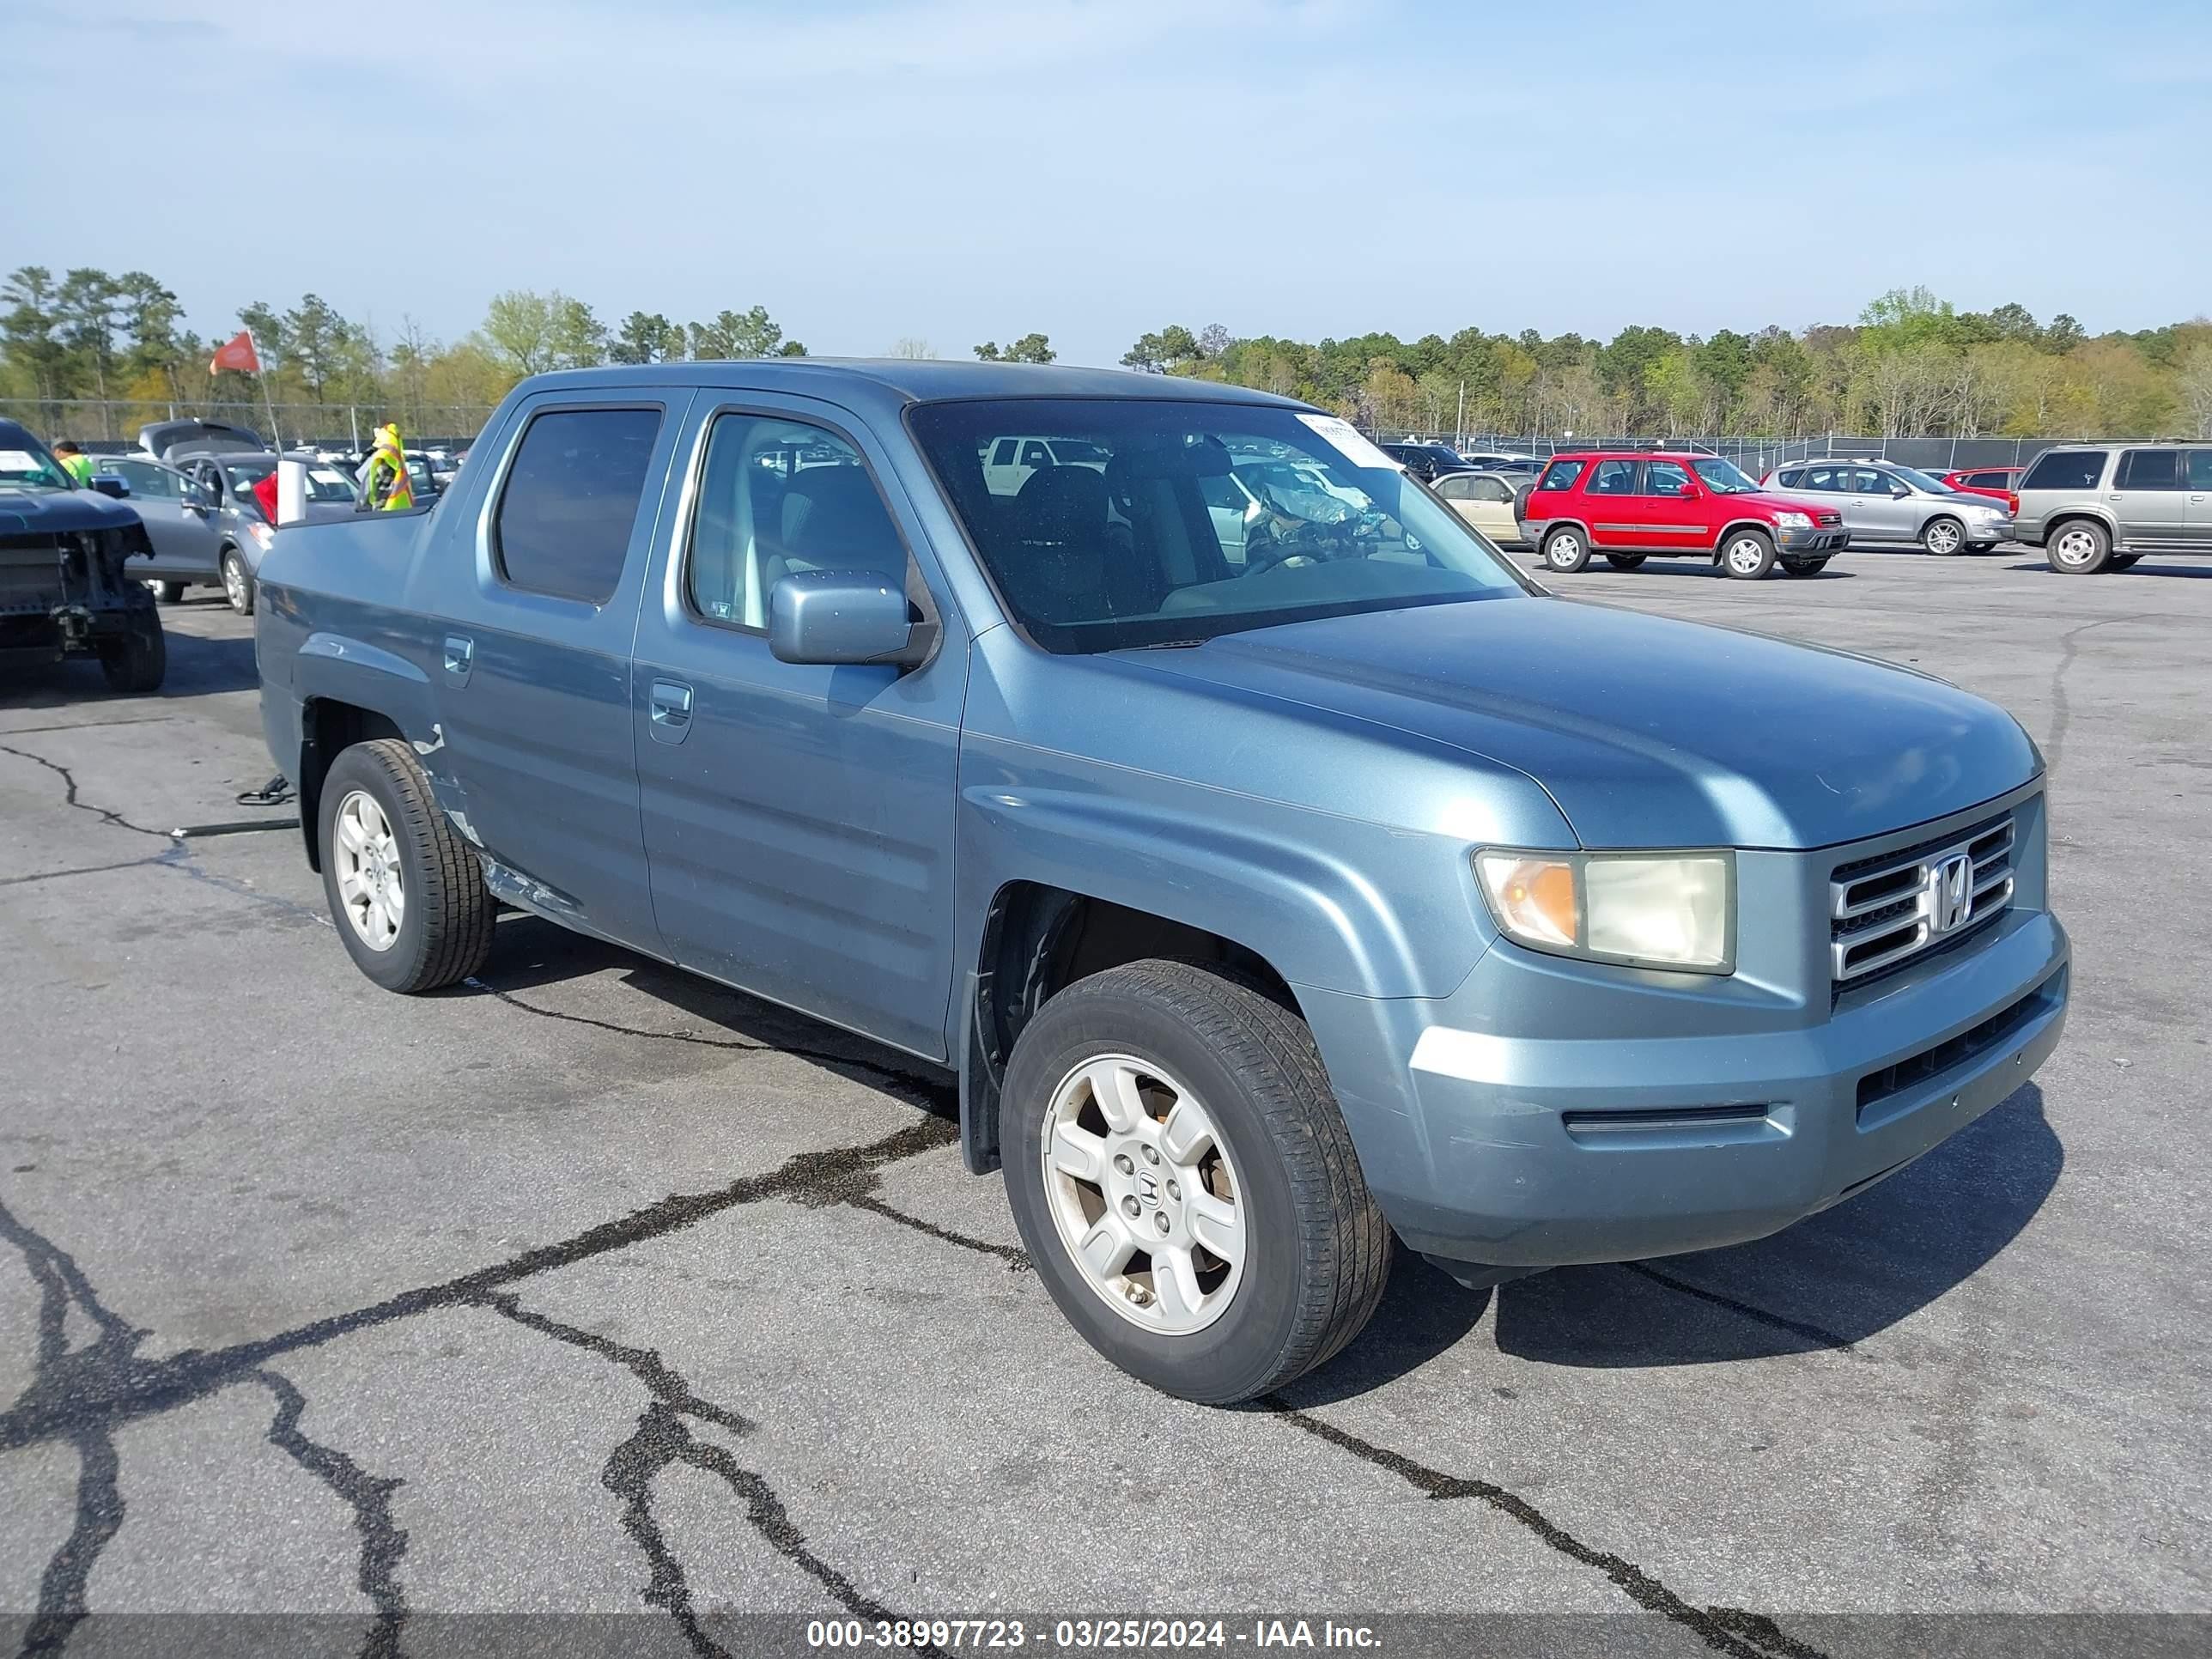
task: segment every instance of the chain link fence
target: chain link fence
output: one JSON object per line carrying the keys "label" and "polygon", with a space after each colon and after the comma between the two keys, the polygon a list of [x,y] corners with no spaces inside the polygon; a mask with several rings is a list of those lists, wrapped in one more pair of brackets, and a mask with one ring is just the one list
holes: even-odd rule
{"label": "chain link fence", "polygon": [[[1721,455],[1755,478],[1784,463],[1832,457],[1885,460],[1935,474],[1960,470],[2025,466],[2043,452],[2059,444],[2083,441],[2046,438],[1887,437],[1832,434],[1790,438],[1751,436],[1642,436],[1486,433],[1425,434],[1385,427],[1370,432],[1378,442],[1435,438],[1464,453],[1508,453],[1545,458],[1559,452],[1606,449],[1686,451]],[[2150,441],[2118,437],[2089,441],[2122,442]]]}
{"label": "chain link fence", "polygon": [[210,399],[169,402],[70,399],[0,399],[0,417],[18,421],[49,442],[69,438],[90,455],[125,453],[137,447],[137,433],[148,423],[195,416],[243,427],[284,446],[361,450],[377,425],[396,419],[410,448],[464,447],[473,441],[495,405],[435,404],[356,404],[278,403],[274,407],[276,430],[270,433],[270,410],[257,401]]}

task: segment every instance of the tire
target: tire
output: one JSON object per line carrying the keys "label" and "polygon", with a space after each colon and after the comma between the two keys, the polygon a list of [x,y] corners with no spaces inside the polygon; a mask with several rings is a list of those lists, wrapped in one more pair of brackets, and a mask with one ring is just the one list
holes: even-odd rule
{"label": "tire", "polygon": [[134,616],[127,634],[102,642],[100,655],[104,675],[112,690],[128,695],[149,695],[159,690],[166,676],[166,639],[158,614],[149,610],[142,616]]}
{"label": "tire", "polygon": [[254,612],[257,585],[251,571],[246,568],[241,553],[236,548],[226,548],[222,554],[219,568],[226,597],[234,611],[242,616],[251,616]]}
{"label": "tire", "polygon": [[[490,948],[495,908],[476,859],[434,804],[427,779],[406,742],[385,738],[343,750],[322,781],[318,833],[325,896],[340,939],[364,975],[387,990],[410,994],[437,989],[471,976],[481,969]],[[342,817],[365,837],[358,849],[340,843]],[[396,890],[399,915],[391,928],[388,899]]]}
{"label": "tire", "polygon": [[[1049,1000],[1022,1032],[1010,1060],[1001,1099],[1009,1203],[1038,1274],[1069,1322],[1105,1358],[1163,1392],[1205,1404],[1227,1405],[1268,1394],[1334,1356],[1369,1322],[1387,1284],[1394,1237],[1364,1180],[1311,1035],[1303,1021],[1249,981],[1194,963],[1158,958],[1127,964],[1078,981]],[[1157,1230],[1178,1243],[1188,1277],[1144,1249]],[[1177,1159],[1172,1126],[1194,1107],[1203,1129]],[[1078,1257],[1076,1239],[1096,1239],[1114,1256],[1094,1268]],[[1203,1250],[1207,1237],[1238,1246],[1236,1259]],[[1121,1130],[1100,1106],[1120,1100]],[[1047,1171],[1048,1133],[1061,1160]]]}
{"label": "tire", "polygon": [[1547,568],[1559,574],[1574,574],[1584,570],[1589,564],[1591,551],[1586,534],[1577,527],[1566,526],[1550,532],[1541,544],[1541,556]]}
{"label": "tire", "polygon": [[1721,568],[1729,577],[1748,580],[1760,580],[1769,574],[1777,562],[1777,552],[1771,538],[1762,530],[1739,528],[1729,532],[1722,544],[1720,558]]}
{"label": "tire", "polygon": [[1827,556],[1802,558],[1782,558],[1779,562],[1786,573],[1792,576],[1808,576],[1818,574],[1830,562]]}
{"label": "tire", "polygon": [[1604,556],[1608,564],[1617,570],[1632,571],[1640,568],[1644,563],[1647,556],[1640,554],[1609,553]]}
{"label": "tire", "polygon": [[158,603],[164,605],[174,605],[181,602],[185,596],[186,586],[183,581],[161,579],[149,579],[146,584],[155,594]]}
{"label": "tire", "polygon": [[2050,568],[2060,574],[2095,574],[2106,568],[2112,557],[2110,533],[2096,520],[2078,518],[2062,522],[2050,532],[2046,544],[2046,560]]}
{"label": "tire", "polygon": [[2109,571],[2115,573],[2126,570],[2135,565],[2143,556],[2138,552],[2112,555],[2106,567]]}
{"label": "tire", "polygon": [[1939,516],[1930,520],[1924,525],[1918,538],[1924,550],[1934,556],[1954,556],[1966,549],[1966,531],[1960,520],[1946,516]]}

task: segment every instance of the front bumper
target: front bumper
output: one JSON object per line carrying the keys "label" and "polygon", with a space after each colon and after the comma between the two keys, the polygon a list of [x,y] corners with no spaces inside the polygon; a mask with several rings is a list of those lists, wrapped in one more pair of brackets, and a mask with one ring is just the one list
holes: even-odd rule
{"label": "front bumper", "polygon": [[1777,544],[1781,550],[1790,553],[1832,553],[1848,547],[1850,533],[1843,528],[1779,528],[1777,532]]}
{"label": "front bumper", "polygon": [[2070,950],[2062,927],[2045,911],[2009,913],[1988,943],[1954,962],[1802,1027],[1729,1034],[1520,1037],[1470,1029],[1484,998],[1431,1003],[1302,997],[1325,1057],[1380,1039],[1402,1056],[1404,1089],[1365,1096],[1330,1069],[1355,1132],[1370,1184],[1397,1231],[1417,1250],[1470,1264],[1521,1268],[1635,1259],[1724,1246],[1769,1235],[1859,1191],[1936,1146],[2020,1089],[2059,1042],[2067,1004]]}

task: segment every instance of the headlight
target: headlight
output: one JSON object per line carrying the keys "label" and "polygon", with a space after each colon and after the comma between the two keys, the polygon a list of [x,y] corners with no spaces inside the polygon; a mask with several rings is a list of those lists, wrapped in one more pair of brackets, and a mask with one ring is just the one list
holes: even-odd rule
{"label": "headlight", "polygon": [[247,524],[246,527],[249,534],[259,548],[264,552],[272,545],[275,533],[272,528],[264,523],[254,521]]}
{"label": "headlight", "polygon": [[1687,854],[1578,854],[1485,850],[1474,854],[1475,871],[1486,902],[1500,930],[1520,945],[1553,954],[1633,965],[1712,973],[1733,971],[1733,857],[1724,851]]}
{"label": "headlight", "polygon": [[1776,514],[1776,521],[1780,527],[1796,529],[1807,529],[1812,527],[1814,521],[1810,515],[1801,512],[1784,511]]}

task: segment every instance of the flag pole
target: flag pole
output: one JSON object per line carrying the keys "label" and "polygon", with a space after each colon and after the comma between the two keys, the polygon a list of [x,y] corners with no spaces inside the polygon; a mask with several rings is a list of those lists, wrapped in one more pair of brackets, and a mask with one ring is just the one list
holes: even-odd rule
{"label": "flag pole", "polygon": [[260,384],[270,422],[273,447],[276,453],[283,453],[284,448],[268,383],[267,370],[262,360],[258,343],[249,325],[246,331],[257,364],[256,376]]}

